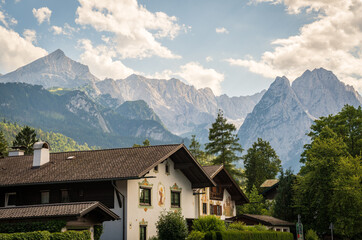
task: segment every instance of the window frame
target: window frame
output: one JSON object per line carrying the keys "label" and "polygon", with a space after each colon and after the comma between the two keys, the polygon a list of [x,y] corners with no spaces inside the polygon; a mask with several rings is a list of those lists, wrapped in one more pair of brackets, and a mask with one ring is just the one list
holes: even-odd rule
{"label": "window frame", "polygon": [[[40,200],[41,204],[49,204],[50,202],[50,191],[48,190],[42,190],[41,192],[40,190],[41,198],[41,202]],[[44,194],[47,193],[48,194],[47,199],[48,197],[48,201],[47,202],[43,202],[43,194]]]}
{"label": "window frame", "polygon": [[207,203],[202,203],[202,213],[205,215],[207,215]]}
{"label": "window frame", "polygon": [[[139,228],[139,234],[140,238],[138,239],[143,240],[147,240],[147,225],[140,225]],[[144,235],[142,238],[142,233],[144,229]]]}
{"label": "window frame", "polygon": [[[171,204],[171,208],[181,208],[181,191],[179,191],[171,190],[171,200],[170,198],[171,202],[170,202]],[[178,195],[178,204],[175,204],[175,198],[174,196],[175,194]]]}
{"label": "window frame", "polygon": [[170,166],[167,162],[165,165],[165,173],[166,175],[170,175]]}
{"label": "window frame", "polygon": [[[69,189],[61,189],[61,203],[67,203],[71,202],[70,199],[70,193]],[[65,193],[67,193],[67,199],[65,200],[63,200],[63,193],[67,192]]]}
{"label": "window frame", "polygon": [[[141,186],[139,186],[139,205],[144,206],[152,206],[152,188]],[[149,202],[143,202],[145,198],[143,196],[143,201],[141,201],[141,197],[142,195],[141,190],[145,190],[149,191]]]}
{"label": "window frame", "polygon": [[[9,193],[5,193],[5,198],[4,207],[12,207],[16,206],[16,192],[7,192]],[[8,204],[9,202],[9,196],[15,196],[15,203],[14,205],[10,205]]]}

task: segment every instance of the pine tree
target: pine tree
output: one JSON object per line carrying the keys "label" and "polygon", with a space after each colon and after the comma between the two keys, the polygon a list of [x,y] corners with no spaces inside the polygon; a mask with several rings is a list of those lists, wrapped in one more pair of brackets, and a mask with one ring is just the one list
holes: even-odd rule
{"label": "pine tree", "polygon": [[274,150],[267,141],[264,141],[260,138],[258,138],[257,142],[253,143],[252,147],[248,149],[247,154],[243,156],[245,171],[245,176],[247,180],[247,191],[250,191],[254,184],[260,191],[260,185],[266,180],[275,178],[279,171],[281,166],[281,162]]}
{"label": "pine tree", "polygon": [[32,154],[33,152],[33,144],[40,140],[36,138],[36,134],[34,129],[30,128],[29,126],[25,126],[16,136],[14,141],[13,142],[13,146],[18,147],[23,146],[21,147],[25,147],[25,154]]}
{"label": "pine tree", "polygon": [[8,144],[6,140],[2,131],[0,131],[0,157],[4,157],[7,156],[7,152]]}
{"label": "pine tree", "polygon": [[243,150],[240,144],[238,143],[239,139],[236,134],[232,133],[236,131],[236,127],[231,123],[227,123],[227,119],[224,118],[222,110],[219,110],[217,117],[211,128],[209,130],[209,142],[206,146],[207,153],[216,156],[212,161],[213,164],[223,164],[226,169],[232,174],[237,174],[235,167],[234,162],[239,160],[240,158],[237,154],[237,152],[241,153]]}
{"label": "pine tree", "polygon": [[203,166],[208,165],[210,165],[210,163],[208,159],[208,155],[203,151],[201,149],[201,144],[196,140],[196,136],[192,134],[191,143],[189,147],[189,150],[197,161]]}

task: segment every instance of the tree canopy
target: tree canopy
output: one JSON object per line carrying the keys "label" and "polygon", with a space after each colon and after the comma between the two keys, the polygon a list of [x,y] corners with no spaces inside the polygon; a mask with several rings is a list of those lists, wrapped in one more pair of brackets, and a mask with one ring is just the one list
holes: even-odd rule
{"label": "tree canopy", "polygon": [[208,154],[201,150],[201,145],[196,139],[196,135],[192,135],[191,140],[191,142],[189,146],[189,150],[194,157],[202,166],[209,165],[210,165],[210,161],[207,159],[209,158]]}
{"label": "tree canopy", "polygon": [[315,230],[320,234],[328,232],[330,223],[334,223],[334,229],[335,233],[347,239],[353,239],[362,234],[362,190],[361,185],[362,181],[361,150],[361,142],[362,112],[360,107],[356,108],[349,106],[345,106],[340,113],[316,120],[309,135],[312,139],[311,143],[305,146],[301,161],[304,165],[301,169],[294,186],[294,200],[297,211],[302,217],[303,221],[307,227]]}
{"label": "tree canopy", "polygon": [[281,162],[274,149],[270,145],[268,141],[264,141],[260,138],[258,138],[257,142],[254,142],[251,148],[248,149],[247,154],[243,156],[245,172],[246,181],[247,185],[246,187],[247,191],[251,191],[254,184],[259,191],[260,189],[260,185],[266,180],[275,178],[280,170],[281,166]]}
{"label": "tree canopy", "polygon": [[30,126],[26,126],[15,136],[15,140],[13,142],[13,146],[18,147],[19,147],[21,146],[25,148],[25,154],[32,154],[33,152],[33,146],[35,142],[40,141],[37,138],[36,134],[35,129],[28,127]]}
{"label": "tree canopy", "polygon": [[8,144],[6,140],[2,131],[0,129],[0,157],[4,157],[7,156],[8,146]]}
{"label": "tree canopy", "polygon": [[240,144],[238,143],[239,139],[235,133],[236,128],[233,124],[227,123],[227,119],[223,115],[223,111],[219,110],[217,117],[211,128],[209,130],[209,143],[206,144],[207,153],[211,155],[215,155],[215,158],[211,160],[213,164],[223,164],[226,169],[232,174],[236,174],[234,162],[239,160],[240,158],[237,154],[237,152],[241,153],[243,150]]}

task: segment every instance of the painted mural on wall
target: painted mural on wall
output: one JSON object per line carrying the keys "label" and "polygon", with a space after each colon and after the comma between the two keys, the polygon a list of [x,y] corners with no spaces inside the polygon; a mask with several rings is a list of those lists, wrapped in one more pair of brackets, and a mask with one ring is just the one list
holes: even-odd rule
{"label": "painted mural on wall", "polygon": [[161,207],[163,207],[165,203],[165,187],[161,184],[163,183],[159,183],[158,186],[158,205]]}
{"label": "painted mural on wall", "polygon": [[225,203],[223,204],[224,214],[222,215],[229,216],[233,216],[234,210],[234,206],[230,196],[228,196]]}

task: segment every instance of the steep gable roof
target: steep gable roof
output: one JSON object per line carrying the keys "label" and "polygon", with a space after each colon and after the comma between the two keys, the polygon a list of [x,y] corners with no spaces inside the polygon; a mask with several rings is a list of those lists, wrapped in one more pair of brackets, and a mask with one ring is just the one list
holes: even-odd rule
{"label": "steep gable roof", "polygon": [[234,179],[228,172],[224,167],[223,165],[213,165],[211,166],[203,166],[204,169],[211,179],[213,179],[217,186],[221,186],[226,188],[231,196],[233,200],[235,200],[237,204],[248,203],[249,201],[248,199]]}
{"label": "steep gable roof", "polygon": [[141,178],[150,171],[153,167],[169,158],[175,162],[175,168],[177,167],[188,177],[191,182],[193,187],[199,187],[214,186],[213,182],[204,171],[200,165],[195,161],[187,149],[183,144],[174,144],[172,145],[163,145],[143,147],[110,149],[87,151],[81,151],[54,153],[50,153],[50,161],[39,168],[32,168],[33,156],[24,156],[8,157],[0,160],[0,186],[28,185],[54,183],[94,181],[133,179]]}

